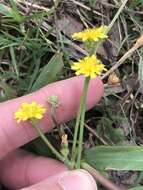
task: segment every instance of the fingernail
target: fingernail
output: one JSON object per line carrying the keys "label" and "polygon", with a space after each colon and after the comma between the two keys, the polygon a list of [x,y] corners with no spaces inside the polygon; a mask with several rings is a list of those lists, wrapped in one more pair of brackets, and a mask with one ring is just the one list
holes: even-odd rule
{"label": "fingernail", "polygon": [[59,179],[58,183],[61,187],[64,190],[78,190],[80,189],[85,190],[89,189],[87,190],[97,190],[97,186],[95,181],[91,175],[87,172],[84,170],[73,170],[75,171],[70,171],[66,173]]}

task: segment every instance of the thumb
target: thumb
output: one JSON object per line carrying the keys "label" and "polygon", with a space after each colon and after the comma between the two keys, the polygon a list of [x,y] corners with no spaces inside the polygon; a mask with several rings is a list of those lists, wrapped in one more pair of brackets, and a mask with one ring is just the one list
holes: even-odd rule
{"label": "thumb", "polygon": [[78,189],[87,190],[97,190],[97,186],[96,183],[93,178],[89,173],[84,170],[74,170],[72,171],[68,171],[64,172],[59,175],[52,177],[37,184],[30,187],[21,189],[22,190],[57,190],[80,190]]}

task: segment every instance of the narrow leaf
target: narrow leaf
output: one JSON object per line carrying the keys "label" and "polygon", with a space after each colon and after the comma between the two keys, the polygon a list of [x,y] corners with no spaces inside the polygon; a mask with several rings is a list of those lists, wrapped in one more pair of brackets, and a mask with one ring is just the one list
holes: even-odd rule
{"label": "narrow leaf", "polygon": [[4,4],[0,3],[0,14],[7,16],[10,16],[10,12],[8,11],[10,11],[9,7],[5,6]]}
{"label": "narrow leaf", "polygon": [[103,170],[126,170],[143,171],[143,147],[139,146],[97,146],[95,147],[85,151],[85,159],[87,163],[98,169]]}
{"label": "narrow leaf", "polygon": [[15,71],[16,75],[19,76],[19,73],[16,59],[14,49],[11,45],[10,49],[11,61],[11,62]]}
{"label": "narrow leaf", "polygon": [[63,67],[62,54],[60,53],[56,53],[58,54],[55,54],[52,58],[48,63],[48,64],[43,67],[37,79],[34,84],[33,83],[32,90],[30,91],[34,91],[54,81],[58,79],[57,78],[58,75],[61,71]]}
{"label": "narrow leaf", "polygon": [[3,101],[4,100],[6,100],[11,99],[16,97],[16,91],[13,89],[1,79],[1,76],[0,79],[0,88],[3,89],[4,93]]}
{"label": "narrow leaf", "polygon": [[139,187],[130,188],[129,190],[143,190],[143,186],[137,186]]}

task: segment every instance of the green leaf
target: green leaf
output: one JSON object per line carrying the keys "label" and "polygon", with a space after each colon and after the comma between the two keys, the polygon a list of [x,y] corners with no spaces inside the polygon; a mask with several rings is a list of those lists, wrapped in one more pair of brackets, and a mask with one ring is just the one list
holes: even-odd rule
{"label": "green leaf", "polygon": [[13,18],[13,20],[15,20],[19,22],[21,22],[23,17],[20,13],[16,6],[16,3],[12,0],[10,0],[11,8],[8,7],[1,3],[0,4],[0,13],[3,15],[7,17]]}
{"label": "green leaf", "polygon": [[143,190],[143,186],[137,186],[139,187],[130,188],[129,190]]}
{"label": "green leaf", "polygon": [[118,116],[118,117],[113,115],[112,113],[113,120],[112,118],[104,117],[102,117],[102,118],[99,122],[97,126],[97,134],[98,132],[99,136],[102,136],[106,138],[104,139],[107,139],[108,144],[111,145],[114,143],[114,144],[118,145],[122,145],[124,143],[125,139],[123,130],[120,128],[113,128],[113,123],[116,122],[120,123],[123,122],[123,118]]}
{"label": "green leaf", "polygon": [[89,0],[89,3],[91,7],[95,7],[95,6],[97,2],[97,0]]}
{"label": "green leaf", "polygon": [[45,144],[40,137],[31,142],[27,145],[25,146],[27,150],[29,150],[39,155],[51,157],[53,157],[53,155],[51,151]]}
{"label": "green leaf", "polygon": [[12,7],[10,12],[11,16],[15,21],[20,22],[22,21],[23,17],[20,13],[16,5],[15,1],[11,0],[10,1],[10,3]]}
{"label": "green leaf", "polygon": [[34,91],[54,81],[58,79],[57,78],[58,75],[61,71],[63,67],[63,65],[62,54],[60,53],[56,53],[48,63],[48,64],[43,67],[37,79],[33,85],[31,91]]}
{"label": "green leaf", "polygon": [[52,9],[50,9],[47,11],[39,11],[27,16],[23,16],[23,20],[24,22],[27,21],[34,19],[34,20],[39,19],[46,16],[49,16],[54,13],[54,9],[50,8]]}
{"label": "green leaf", "polygon": [[15,52],[13,47],[11,45],[10,49],[11,61],[11,62],[15,71],[16,75],[19,76],[19,73],[17,64]]}
{"label": "green leaf", "polygon": [[4,93],[4,97],[3,97],[0,99],[4,98],[2,99],[5,100],[11,99],[16,97],[16,91],[13,89],[7,84],[3,81],[1,77],[0,78],[0,88],[3,89]]}
{"label": "green leaf", "polygon": [[85,151],[85,159],[87,163],[96,168],[100,170],[126,170],[143,171],[143,147],[139,146],[97,146],[95,147]]}
{"label": "green leaf", "polygon": [[35,67],[33,72],[31,76],[29,78],[29,72],[28,75],[28,81],[31,81],[29,83],[28,90],[26,91],[30,92],[33,84],[37,77],[38,72],[39,74],[40,63],[40,59],[38,59],[36,60],[35,56],[33,56],[33,60],[36,66]]}
{"label": "green leaf", "polygon": [[0,5],[0,14],[7,16],[10,16],[9,8],[3,4],[1,2]]}

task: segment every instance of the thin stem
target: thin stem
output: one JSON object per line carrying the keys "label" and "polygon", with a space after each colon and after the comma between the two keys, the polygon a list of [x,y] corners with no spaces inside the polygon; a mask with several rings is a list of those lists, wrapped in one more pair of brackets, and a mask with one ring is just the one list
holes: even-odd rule
{"label": "thin stem", "polygon": [[38,134],[44,142],[50,149],[55,156],[61,161],[65,163],[66,166],[70,169],[72,169],[73,168],[72,163],[66,158],[65,160],[65,157],[57,151],[53,145],[52,145],[44,134],[41,128],[37,127],[38,126],[34,123],[36,122],[31,122],[33,127],[37,132]]}
{"label": "thin stem", "polygon": [[56,150],[53,145],[52,145],[44,134],[41,128],[37,127],[37,124],[33,121],[31,121],[32,127],[36,130],[38,134],[44,142],[50,149],[55,156],[61,161],[65,163],[66,166],[70,169],[72,169],[73,168],[72,163],[66,158],[65,160],[65,157]]}
{"label": "thin stem", "polygon": [[84,82],[83,92],[82,96],[81,96],[79,108],[77,116],[76,121],[74,132],[73,142],[72,149],[71,158],[73,162],[75,161],[76,153],[77,138],[78,136],[79,127],[81,114],[84,104],[85,104],[84,99],[85,84]]}
{"label": "thin stem", "polygon": [[77,116],[76,121],[74,132],[73,142],[71,156],[72,161],[74,161],[75,160],[76,150],[77,139],[79,127],[81,112],[82,106],[81,102],[82,102],[81,100],[80,104]]}
{"label": "thin stem", "polygon": [[89,77],[85,79],[83,92],[82,101],[83,104],[81,112],[80,128],[79,135],[79,142],[77,156],[77,160],[76,167],[79,168],[80,168],[81,156],[83,148],[83,142],[84,126],[85,115],[86,107],[86,101],[88,86],[90,79]]}
{"label": "thin stem", "polygon": [[61,138],[63,134],[60,128],[60,126],[57,121],[55,116],[56,114],[55,115],[56,111],[54,106],[52,106],[51,109],[51,114],[52,120],[58,132],[59,137]]}
{"label": "thin stem", "polygon": [[85,126],[89,131],[90,132],[99,140],[105,145],[109,145],[108,144],[103,138],[99,136],[97,132],[90,127],[85,123]]}
{"label": "thin stem", "polygon": [[[106,33],[108,33],[111,29],[118,18],[120,14],[124,8],[126,4],[128,1],[129,0],[124,0],[122,4],[118,10],[114,17],[110,23],[107,29]],[[98,43],[94,52],[95,54],[100,46],[101,46],[102,42],[102,41]]]}
{"label": "thin stem", "polygon": [[38,134],[44,142],[50,149],[55,156],[60,160],[63,162],[64,162],[64,158],[54,147],[49,141],[44,134],[41,128],[37,127],[36,125],[32,125],[37,132]]}
{"label": "thin stem", "polygon": [[107,32],[108,33],[113,26],[116,21],[118,18],[120,14],[124,8],[126,4],[128,1],[129,0],[124,0],[122,3],[122,4],[115,15],[108,27]]}
{"label": "thin stem", "polygon": [[91,166],[85,162],[82,162],[81,165],[82,168],[86,170],[94,177],[96,181],[103,185],[105,187],[110,190],[123,190],[123,188],[121,188],[117,186],[115,186],[117,185],[113,183],[109,180],[103,176],[95,169]]}

